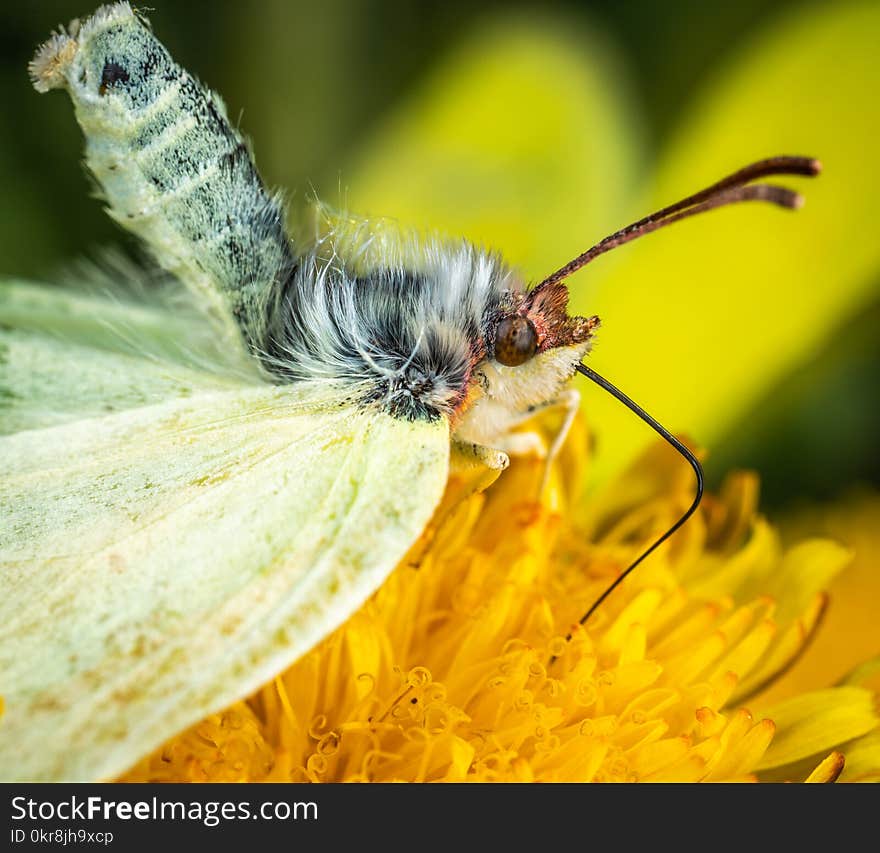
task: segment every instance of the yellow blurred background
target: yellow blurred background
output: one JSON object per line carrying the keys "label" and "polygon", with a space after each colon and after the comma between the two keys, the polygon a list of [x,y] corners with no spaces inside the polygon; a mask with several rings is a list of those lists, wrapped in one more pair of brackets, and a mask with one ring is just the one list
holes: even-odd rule
{"label": "yellow blurred background", "polygon": [[[470,237],[498,248],[532,280],[542,277],[618,227],[757,158],[782,152],[819,156],[827,167],[821,179],[788,181],[806,194],[807,207],[796,214],[751,205],[683,224],[601,259],[570,281],[575,306],[605,321],[592,363],[666,425],[707,447],[710,483],[734,467],[755,468],[761,476],[764,508],[774,517],[789,516],[801,506],[835,502],[859,485],[870,502],[879,483],[880,243],[880,165],[878,161],[880,4],[757,0],[711,5],[696,0],[528,3],[406,2],[234,2],[151,4],[154,29],[179,61],[221,94],[253,143],[266,182],[287,189],[294,210],[316,192],[327,203]],[[34,48],[58,23],[93,10],[81,0],[5,5],[1,13],[3,133],[0,137],[0,273],[46,278],[71,259],[127,240],[102,213],[79,163],[82,142],[65,97],[38,97],[29,85],[25,66]],[[625,462],[653,437],[639,421],[593,387],[584,387],[585,407],[599,443],[597,481]]]}

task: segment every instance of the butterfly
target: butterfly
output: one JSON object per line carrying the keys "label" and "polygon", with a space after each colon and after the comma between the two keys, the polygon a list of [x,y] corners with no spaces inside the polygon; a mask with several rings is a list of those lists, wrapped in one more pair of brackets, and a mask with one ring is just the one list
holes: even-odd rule
{"label": "butterfly", "polygon": [[701,469],[693,454],[626,396],[586,365],[599,318],[568,315],[565,279],[603,253],[679,219],[735,202],[759,199],[794,208],[801,198],[789,189],[753,182],[770,174],[816,174],[816,160],[779,156],[750,165],[708,188],[615,233],[531,288],[498,256],[462,240],[389,234],[377,223],[331,216],[312,242],[289,238],[284,206],[261,180],[247,143],[229,121],[222,100],[179,66],[130,4],[116,2],[54,34],[37,52],[29,68],[36,90],[66,89],[85,138],[85,159],[113,219],[138,238],[169,277],[161,287],[92,291],[9,282],[0,285],[2,516],[0,535],[0,689],[6,705],[0,728],[0,776],[10,780],[112,779],[168,737],[258,688],[340,625],[375,591],[424,531],[444,492],[453,458],[500,472],[513,455],[533,447],[516,427],[542,408],[560,407],[567,416],[547,455],[557,452],[580,402],[568,382],[579,371],[607,389],[674,445],[694,467],[699,489],[689,512],[619,577],[617,583],[694,512],[702,490]]}

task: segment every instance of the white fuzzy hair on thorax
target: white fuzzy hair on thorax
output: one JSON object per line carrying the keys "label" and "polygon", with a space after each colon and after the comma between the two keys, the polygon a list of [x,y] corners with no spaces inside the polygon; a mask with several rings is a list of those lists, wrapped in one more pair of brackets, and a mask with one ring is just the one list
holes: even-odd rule
{"label": "white fuzzy hair on thorax", "polygon": [[375,241],[388,239],[382,229],[361,230],[357,240],[346,234],[333,233],[297,262],[297,266],[282,289],[265,303],[265,317],[255,344],[269,370],[294,380],[325,380],[342,382],[365,401],[375,401],[391,413],[413,418],[452,414],[462,401],[471,383],[474,365],[486,355],[487,339],[501,304],[515,283],[511,274],[498,257],[466,242],[414,235],[404,237],[397,251],[381,251],[381,262],[374,261]]}

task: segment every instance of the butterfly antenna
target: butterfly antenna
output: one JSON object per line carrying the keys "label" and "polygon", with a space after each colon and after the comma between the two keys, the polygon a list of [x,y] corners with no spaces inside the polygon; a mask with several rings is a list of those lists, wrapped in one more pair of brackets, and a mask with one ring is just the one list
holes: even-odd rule
{"label": "butterfly antenna", "polygon": [[705,189],[645,217],[610,235],[543,280],[535,289],[551,286],[565,279],[588,264],[597,257],[615,248],[680,220],[724,206],[745,201],[766,201],[787,209],[799,209],[803,204],[803,197],[795,191],[772,184],[752,184],[756,180],[769,176],[786,174],[810,177],[818,175],[822,167],[818,159],[799,156],[777,156],[753,163],[725,177]]}
{"label": "butterfly antenna", "polygon": [[[814,158],[799,156],[777,156],[757,161],[725,177],[702,190],[657,211],[613,233],[547,277],[534,288],[532,292],[557,284],[608,251],[680,220],[727,205],[747,201],[766,201],[788,209],[799,209],[803,204],[803,198],[799,193],[781,186],[752,182],[767,177],[780,175],[817,176],[822,170],[821,162]],[[579,363],[575,369],[593,381],[625,405],[671,445],[692,466],[696,479],[696,493],[692,504],[676,522],[617,577],[579,620],[579,624],[584,625],[598,608],[637,566],[682,526],[695,512],[701,501],[704,488],[703,472],[700,462],[690,450],[629,397],[585,364]]]}
{"label": "butterfly antenna", "polygon": [[637,404],[607,380],[581,362],[575,369],[590,379],[625,405],[670,444],[692,467],[696,477],[696,492],[693,502],[681,517],[661,536],[655,541],[611,583],[580,619],[579,624],[584,625],[598,608],[635,568],[639,565],[656,549],[671,536],[691,517],[698,507],[702,499],[704,486],[702,466],[694,454],[681,442]]}

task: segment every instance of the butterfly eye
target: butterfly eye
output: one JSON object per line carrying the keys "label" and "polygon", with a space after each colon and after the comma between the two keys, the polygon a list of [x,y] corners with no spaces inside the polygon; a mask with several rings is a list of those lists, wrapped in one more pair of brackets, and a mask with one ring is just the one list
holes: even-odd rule
{"label": "butterfly eye", "polygon": [[535,353],[537,349],[537,334],[534,326],[530,320],[525,317],[517,315],[501,320],[497,327],[495,345],[495,359],[500,363],[506,366],[518,366],[529,360]]}

